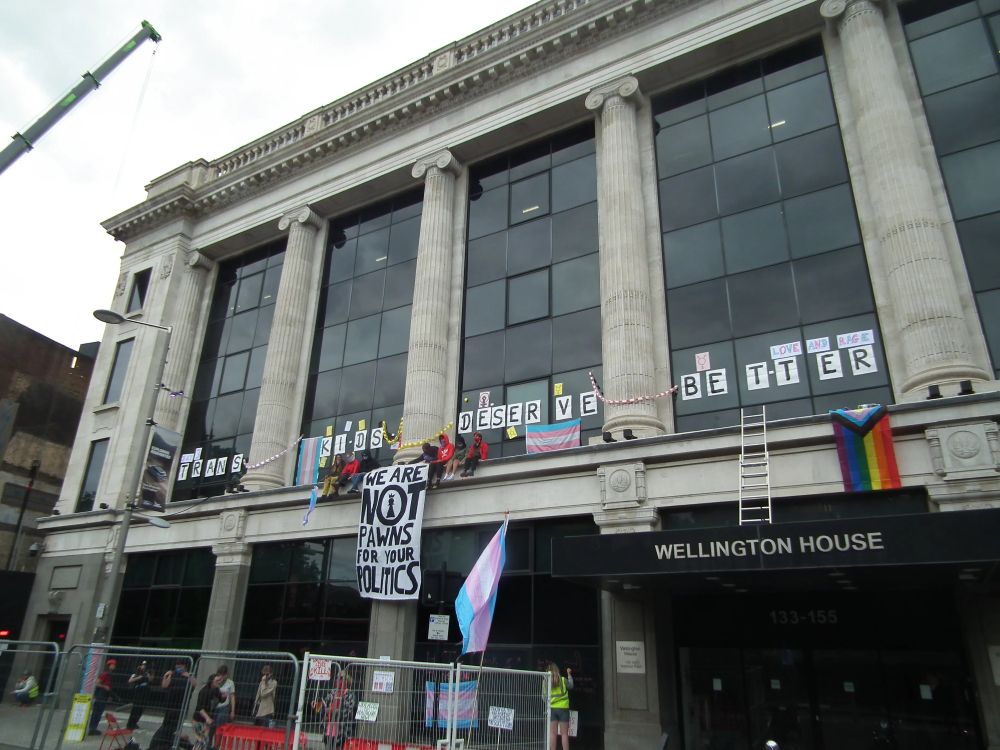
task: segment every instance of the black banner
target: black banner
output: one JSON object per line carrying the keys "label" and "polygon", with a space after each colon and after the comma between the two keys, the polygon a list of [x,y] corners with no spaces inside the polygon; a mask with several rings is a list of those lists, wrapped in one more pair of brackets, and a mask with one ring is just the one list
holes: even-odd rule
{"label": "black banner", "polygon": [[801,570],[830,567],[838,568],[984,562],[1000,560],[1000,509],[979,510],[779,524],[557,538],[552,541],[552,575],[565,577],[734,572],[770,570]]}

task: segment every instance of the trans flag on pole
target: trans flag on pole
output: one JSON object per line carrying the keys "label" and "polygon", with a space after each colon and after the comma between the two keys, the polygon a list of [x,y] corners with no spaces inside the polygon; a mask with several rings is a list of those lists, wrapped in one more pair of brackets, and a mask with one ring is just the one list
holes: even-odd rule
{"label": "trans flag on pole", "polygon": [[506,517],[504,523],[487,546],[474,566],[456,598],[455,605],[459,626],[463,635],[463,647],[462,654],[485,651],[487,644],[497,597],[497,588],[505,563],[505,538],[508,522]]}

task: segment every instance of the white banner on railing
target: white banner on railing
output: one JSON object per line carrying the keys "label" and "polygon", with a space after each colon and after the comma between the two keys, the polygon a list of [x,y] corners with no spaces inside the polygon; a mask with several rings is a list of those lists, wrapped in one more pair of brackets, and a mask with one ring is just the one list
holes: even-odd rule
{"label": "white banner on railing", "polygon": [[420,554],[421,531],[429,465],[424,463],[393,466],[368,472],[365,476],[363,484],[356,564],[359,590],[362,596],[371,599],[394,600],[418,599],[421,583]]}

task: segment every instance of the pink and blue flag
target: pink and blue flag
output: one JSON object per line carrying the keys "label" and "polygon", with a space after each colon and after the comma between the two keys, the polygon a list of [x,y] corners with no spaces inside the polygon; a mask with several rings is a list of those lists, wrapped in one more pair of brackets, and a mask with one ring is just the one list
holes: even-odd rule
{"label": "pink and blue flag", "polygon": [[295,485],[301,485],[316,484],[319,480],[320,460],[323,437],[301,439],[295,477]]}
{"label": "pink and blue flag", "polygon": [[526,453],[540,453],[578,447],[581,445],[581,418],[547,425],[526,425]]}
{"label": "pink and blue flag", "polygon": [[498,585],[505,563],[505,538],[508,522],[505,517],[504,523],[487,546],[472,569],[456,598],[455,605],[458,621],[463,637],[463,647],[462,654],[485,651],[488,640],[496,602]]}

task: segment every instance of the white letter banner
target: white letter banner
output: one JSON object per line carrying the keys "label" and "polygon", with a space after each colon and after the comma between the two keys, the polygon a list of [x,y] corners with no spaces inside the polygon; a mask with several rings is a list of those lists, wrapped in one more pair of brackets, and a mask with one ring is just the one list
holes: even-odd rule
{"label": "white letter banner", "polygon": [[366,474],[363,481],[356,564],[359,591],[362,597],[383,600],[410,600],[418,598],[421,585],[420,552],[421,531],[429,464],[402,464],[371,471]]}

